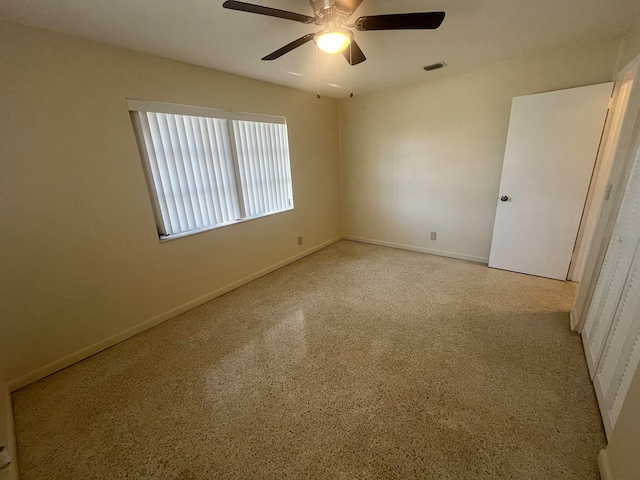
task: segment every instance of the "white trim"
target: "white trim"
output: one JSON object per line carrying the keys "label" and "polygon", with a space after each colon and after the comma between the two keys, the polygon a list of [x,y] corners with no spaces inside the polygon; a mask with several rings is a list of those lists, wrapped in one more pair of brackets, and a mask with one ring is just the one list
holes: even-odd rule
{"label": "white trim", "polygon": [[571,331],[575,332],[580,334],[582,330],[582,327],[579,332],[577,329],[578,328],[577,321],[575,314],[573,309],[572,309],[569,314],[570,320],[570,327]]}
{"label": "white trim", "polygon": [[608,455],[605,448],[599,451],[598,459],[597,457],[599,471],[601,480],[614,480],[609,461]]}
{"label": "white trim", "polygon": [[294,210],[293,206],[284,209],[262,214],[230,221],[225,223],[220,223],[212,226],[196,229],[174,234],[168,235],[159,234],[160,243],[164,243],[189,236],[232,225],[265,217]]}
{"label": "white trim", "polygon": [[394,248],[441,256],[465,260],[484,264],[488,264],[489,257],[481,257],[454,252],[439,250],[416,246],[397,243],[379,240],[365,238],[347,235],[344,235],[343,239],[359,242]]}
{"label": "white trim", "polygon": [[340,236],[313,247],[229,284],[159,315],[92,345],[75,352],[15,379],[9,382],[9,390],[14,391],[54,373],[131,337],[198,306],[267,274],[285,266],[341,240]]}
{"label": "white trim", "polygon": [[640,55],[638,55],[615,75],[615,85],[631,77],[635,80],[628,98],[626,109],[622,122],[610,169],[609,183],[613,184],[610,199],[603,203],[590,242],[585,252],[583,271],[573,308],[576,319],[575,331],[582,332],[610,238],[620,205],[622,194],[628,180],[627,176],[630,169],[629,153],[634,147],[637,137],[637,131],[636,127],[640,105],[640,73]]}
{"label": "white trim", "polygon": [[14,418],[12,405],[12,401],[8,385],[2,384],[0,387],[0,394],[4,398],[0,404],[6,408],[6,411],[0,411],[0,415],[3,415],[5,418],[3,423],[6,425],[6,431],[0,433],[0,445],[4,444],[11,458],[11,463],[5,468],[0,471],[0,480],[19,480],[17,453]]}
{"label": "white trim", "polygon": [[151,101],[146,101],[126,98],[127,104],[130,111],[135,111],[182,115],[232,120],[247,121],[262,123],[281,124],[286,125],[286,117],[250,113],[232,112],[210,108],[159,102]]}

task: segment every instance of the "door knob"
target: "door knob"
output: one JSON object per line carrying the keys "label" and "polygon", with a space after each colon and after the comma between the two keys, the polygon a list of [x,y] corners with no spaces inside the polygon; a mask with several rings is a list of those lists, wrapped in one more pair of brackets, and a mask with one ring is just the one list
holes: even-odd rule
{"label": "door knob", "polygon": [[506,202],[509,198],[508,196],[504,195],[500,197],[500,200],[504,202]]}

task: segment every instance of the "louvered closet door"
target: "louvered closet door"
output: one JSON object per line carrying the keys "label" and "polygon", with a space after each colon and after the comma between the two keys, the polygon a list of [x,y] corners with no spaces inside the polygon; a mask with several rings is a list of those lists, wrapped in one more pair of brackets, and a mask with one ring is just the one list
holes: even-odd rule
{"label": "louvered closet door", "polygon": [[635,258],[621,297],[600,362],[599,362],[594,380],[594,385],[607,434],[611,433],[615,424],[631,381],[640,359],[640,254],[636,253]]}
{"label": "louvered closet door", "polygon": [[637,250],[640,243],[640,148],[636,153],[635,160],[589,310],[582,336],[589,368],[593,379],[605,427],[609,434],[614,425],[625,395],[640,358],[640,255]]}
{"label": "louvered closet door", "polygon": [[620,236],[614,234],[610,242],[595,289],[585,323],[582,337],[589,370],[593,380],[597,367],[623,287],[628,272],[627,267],[636,248],[628,242],[624,245]]}

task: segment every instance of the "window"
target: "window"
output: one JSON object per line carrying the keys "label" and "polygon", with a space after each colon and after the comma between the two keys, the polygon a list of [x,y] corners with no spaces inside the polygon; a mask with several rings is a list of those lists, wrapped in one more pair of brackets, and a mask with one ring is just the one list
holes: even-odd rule
{"label": "window", "polygon": [[204,108],[128,100],[128,104],[144,168],[160,239],[174,238],[245,220],[293,209],[293,200],[286,120],[281,117],[234,113]]}

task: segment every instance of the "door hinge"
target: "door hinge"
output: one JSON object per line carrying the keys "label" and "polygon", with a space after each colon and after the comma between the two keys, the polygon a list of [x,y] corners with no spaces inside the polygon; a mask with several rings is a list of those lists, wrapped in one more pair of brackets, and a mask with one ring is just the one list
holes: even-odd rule
{"label": "door hinge", "polygon": [[609,183],[609,184],[606,191],[605,196],[605,201],[607,201],[609,200],[612,189],[612,183]]}

